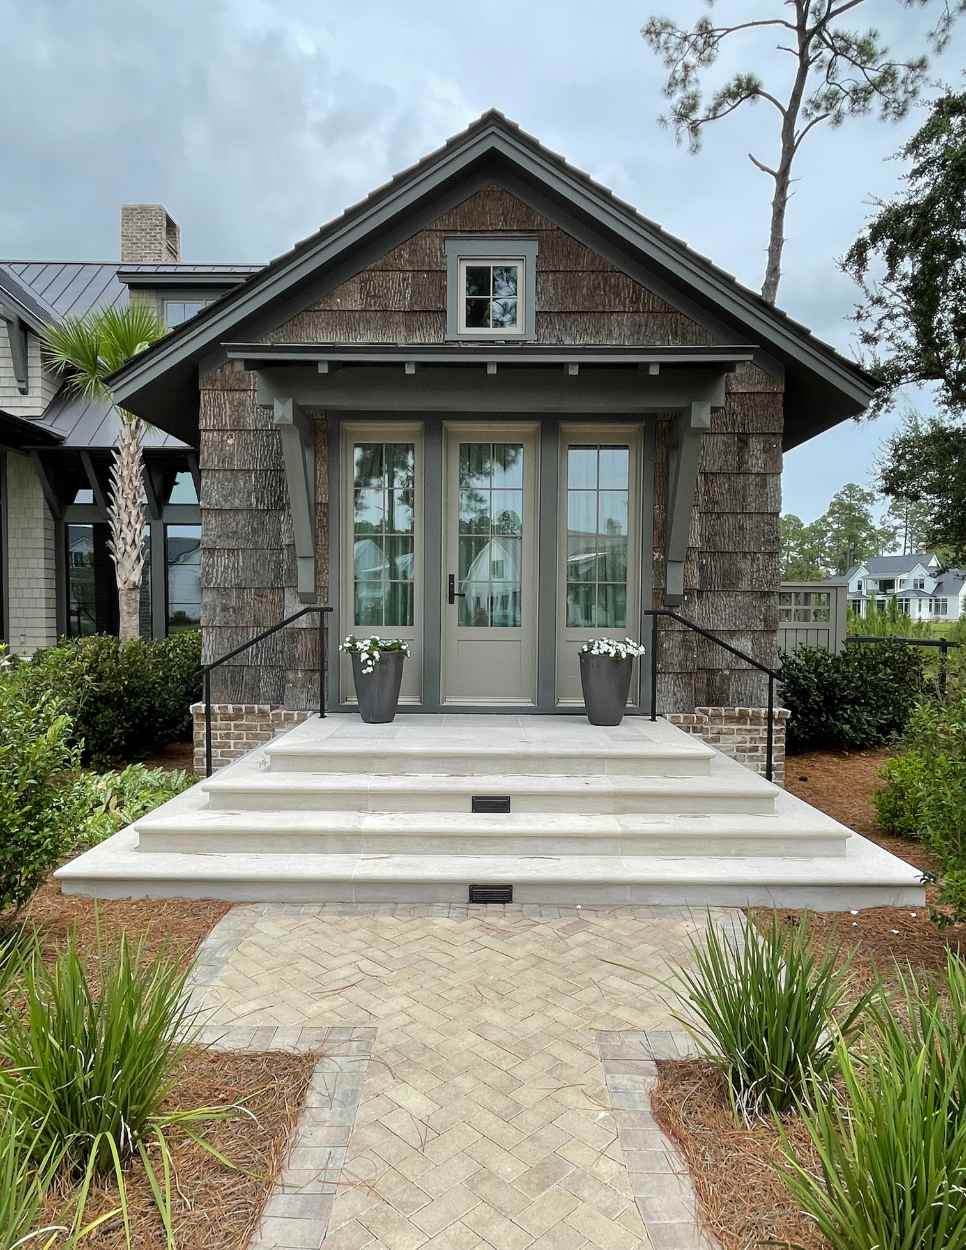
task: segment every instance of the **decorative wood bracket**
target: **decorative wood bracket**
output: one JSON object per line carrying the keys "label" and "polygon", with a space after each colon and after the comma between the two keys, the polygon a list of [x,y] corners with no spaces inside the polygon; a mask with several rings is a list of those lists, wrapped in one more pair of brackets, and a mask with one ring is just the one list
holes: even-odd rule
{"label": "decorative wood bracket", "polygon": [[0,303],[0,319],[5,322],[10,347],[15,380],[20,394],[27,394],[29,387],[27,333],[28,328],[26,323],[15,311],[4,304]]}
{"label": "decorative wood bracket", "polygon": [[695,497],[702,437],[711,427],[711,403],[702,401],[690,403],[689,407],[678,414],[673,425],[674,438],[669,467],[668,496],[666,520],[666,553],[665,606],[678,606],[684,602],[684,565],[687,554],[691,512]]}
{"label": "decorative wood bracket", "polygon": [[279,431],[292,516],[296,562],[298,600],[304,603],[315,603],[317,598],[315,548],[315,467],[314,428],[311,420],[292,398],[275,398],[273,402],[273,421]]}

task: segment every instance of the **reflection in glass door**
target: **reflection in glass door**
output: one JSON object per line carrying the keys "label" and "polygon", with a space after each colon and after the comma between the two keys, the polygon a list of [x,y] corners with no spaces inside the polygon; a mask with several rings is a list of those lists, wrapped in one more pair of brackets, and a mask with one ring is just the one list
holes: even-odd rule
{"label": "reflection in glass door", "polygon": [[535,696],[536,606],[535,601],[536,437],[534,427],[465,427],[455,423],[447,429],[446,550],[444,620],[444,701],[533,703]]}
{"label": "reflection in glass door", "polygon": [[577,652],[584,641],[593,636],[637,637],[640,629],[639,577],[641,565],[639,514],[640,426],[565,427],[562,431],[560,501],[561,524],[560,539],[560,607],[558,615],[557,696],[560,702],[580,701]]}
{"label": "reflection in glass door", "polygon": [[[344,634],[404,639],[414,653],[404,667],[401,701],[419,701],[420,693],[419,601],[421,569],[421,515],[419,479],[421,452],[421,432],[418,427],[396,423],[369,423],[343,427],[343,462],[344,467],[342,613]],[[350,666],[344,656],[340,665],[341,697],[345,703],[355,699]]]}

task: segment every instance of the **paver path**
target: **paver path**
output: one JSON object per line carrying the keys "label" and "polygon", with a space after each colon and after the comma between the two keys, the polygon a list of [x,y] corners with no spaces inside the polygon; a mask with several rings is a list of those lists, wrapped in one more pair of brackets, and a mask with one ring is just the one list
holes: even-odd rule
{"label": "paver path", "polygon": [[[301,906],[259,904],[234,908],[202,947],[193,998],[206,1014],[206,1037],[227,1047],[322,1046],[324,1053],[282,1186],[269,1202],[255,1245],[297,1250],[322,1243],[326,1250],[637,1250],[687,1250],[701,1241],[693,1216],[693,1196],[682,1165],[650,1119],[648,1091],[654,1075],[653,1058],[685,1053],[689,1039],[672,1020],[663,981],[688,955],[688,938],[707,924],[707,916],[676,908]],[[733,923],[733,913],[720,911],[711,919]]]}

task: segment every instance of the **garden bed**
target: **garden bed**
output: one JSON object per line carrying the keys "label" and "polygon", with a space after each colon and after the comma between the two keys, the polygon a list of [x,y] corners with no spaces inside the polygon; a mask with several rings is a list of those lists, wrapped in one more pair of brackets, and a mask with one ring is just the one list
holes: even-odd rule
{"label": "garden bed", "polygon": [[[273,1188],[319,1053],[226,1052],[190,1046],[180,1058],[166,1110],[238,1106],[246,1109],[228,1119],[194,1124],[235,1167],[227,1168],[176,1128],[169,1135],[176,1178],[173,1189],[173,1222],[178,1250],[244,1250],[257,1224],[261,1208]],[[113,956],[124,933],[131,942],[142,943],[146,957],[166,956],[187,963],[231,905],[222,902],[182,900],[98,900],[62,895],[56,883],[50,880],[37,891],[24,914],[25,927],[35,932],[46,960],[55,958],[72,934],[84,962],[96,978],[99,964]],[[163,1250],[167,1241],[143,1166],[138,1160],[127,1168],[125,1178],[132,1242],[139,1250]],[[54,1225],[69,1222],[68,1212],[77,1192],[62,1179],[47,1197],[42,1223]],[[94,1250],[121,1250],[126,1245],[123,1223],[119,1215],[104,1223],[82,1243]],[[118,1190],[113,1177],[93,1186],[85,1213],[85,1223],[117,1208]]]}
{"label": "garden bed", "polygon": [[[703,1222],[727,1250],[744,1250],[771,1241],[810,1250],[824,1250],[827,1244],[809,1220],[804,1219],[773,1169],[782,1156],[779,1132],[771,1121],[736,1122],[721,1074],[706,1060],[659,1061],[658,1082],[651,1099],[655,1118],[677,1144],[688,1165],[699,1200]],[[790,928],[807,920],[816,947],[840,947],[851,957],[856,993],[869,987],[876,977],[894,985],[897,963],[933,977],[945,973],[947,950],[966,952],[966,925],[940,927],[931,920],[929,903],[925,908],[872,908],[842,913],[809,913],[788,909],[778,912],[782,923]],[[922,843],[884,834],[878,826],[872,796],[881,783],[879,773],[889,754],[885,748],[858,752],[816,752],[789,757],[786,763],[786,789],[927,873],[937,869],[936,861]],[[784,1125],[801,1159],[814,1158],[808,1138],[797,1119],[791,1116]],[[754,908],[749,917],[763,929],[772,913]],[[927,897],[935,897],[935,889],[927,886]]]}
{"label": "garden bed", "polygon": [[[318,1056],[311,1053],[229,1053],[191,1047],[184,1056],[171,1108],[243,1104],[252,1114],[213,1124],[205,1130],[208,1141],[234,1163],[237,1170],[229,1170],[184,1136],[171,1135],[177,1183],[173,1188],[173,1222],[178,1250],[243,1250],[249,1242],[264,1203],[272,1189]],[[165,1250],[165,1236],[143,1167],[138,1163],[127,1170],[126,1183],[133,1245],[139,1250]],[[124,1250],[124,1227],[119,1217],[104,1224],[82,1244],[92,1250]],[[113,1181],[94,1188],[86,1210],[88,1220],[117,1207],[117,1190]],[[50,1195],[44,1222],[57,1223],[60,1204],[70,1197],[69,1190]]]}

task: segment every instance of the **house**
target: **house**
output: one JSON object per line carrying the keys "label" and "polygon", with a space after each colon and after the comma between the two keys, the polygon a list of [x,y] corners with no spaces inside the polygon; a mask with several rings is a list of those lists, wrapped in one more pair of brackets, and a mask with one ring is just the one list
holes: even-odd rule
{"label": "house", "polygon": [[[478,889],[514,889],[517,901],[778,901],[821,906],[922,899],[916,873],[704,743],[702,737],[762,771],[777,623],[782,452],[863,411],[874,386],[866,372],[497,113],[492,112],[265,266],[224,290],[111,378],[115,400],[200,457],[201,611],[205,660],[239,651],[211,672],[213,762],[222,771],[185,797],[61,870],[63,888],[90,893],[200,893],[215,897],[447,901]],[[590,634],[650,636],[650,609],[664,605],[704,630],[664,619],[655,650],[634,677],[629,716],[619,730],[596,730],[580,715],[577,651]],[[371,632],[407,640],[401,715],[392,727],[358,724],[351,669],[337,647],[344,634]],[[331,607],[324,653],[315,612],[247,646],[300,609]],[[773,765],[780,778],[783,754],[780,712]],[[653,692],[663,720],[646,719]]]}
{"label": "house", "polygon": [[904,555],[875,556],[850,569],[847,574],[849,607],[859,615],[864,617],[869,610],[886,611],[891,603],[914,621],[954,622],[966,613],[966,570],[944,569],[936,555],[927,552]]}
{"label": "house", "polygon": [[[172,328],[259,267],[254,265],[186,265],[181,261],[179,228],[160,205],[125,205],[121,212],[120,262],[0,260],[0,595],[3,639],[16,654],[28,655],[64,636],[117,631],[117,589],[107,545],[108,475],[119,418],[108,403],[70,396],[42,362],[40,331],[66,316],[80,316],[96,308],[126,306],[129,301],[149,302]],[[199,560],[186,564],[181,557],[186,544],[199,549],[201,517],[197,493],[197,448],[153,424],[145,433],[147,519],[145,539],[148,552],[142,589],[142,636],[162,637],[174,623],[200,622]]]}

